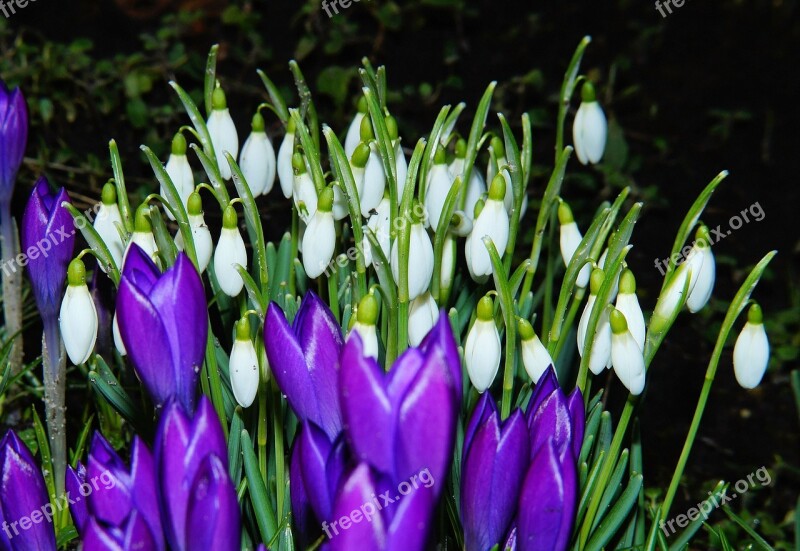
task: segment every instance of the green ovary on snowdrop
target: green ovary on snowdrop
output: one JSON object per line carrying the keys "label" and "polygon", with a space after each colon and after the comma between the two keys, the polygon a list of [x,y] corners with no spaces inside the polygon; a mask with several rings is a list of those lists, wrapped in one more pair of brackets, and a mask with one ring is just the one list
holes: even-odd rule
{"label": "green ovary on snowdrop", "polygon": [[123,256],[123,263],[131,244],[137,244],[154,262],[158,263],[158,251],[148,213],[149,205],[143,204],[137,208],[134,219],[134,230],[132,234],[125,253]]}
{"label": "green ovary on snowdrop", "polygon": [[247,254],[243,239],[238,228],[238,218],[232,205],[228,205],[223,214],[223,225],[214,255],[214,270],[221,290],[228,296],[235,297],[240,293],[244,285],[243,279],[236,268],[237,264],[247,269]]}
{"label": "green ovary on snowdrop", "polygon": [[490,387],[498,372],[501,358],[501,345],[499,333],[493,317],[494,306],[490,297],[484,296],[480,300],[477,307],[477,317],[467,336],[464,348],[464,359],[469,377],[473,385],[479,393],[483,393]]}
{"label": "green ovary on snowdrop", "polygon": [[377,360],[379,350],[376,326],[378,315],[378,301],[372,294],[368,294],[363,297],[359,303],[357,312],[355,317],[355,321],[350,329],[347,338],[348,341],[353,335],[357,334],[361,340],[363,349],[363,353],[365,357],[370,357]]}
{"label": "green ovary on snowdrop", "polygon": [[79,259],[73,259],[68,268],[68,286],[61,305],[59,320],[60,329],[67,354],[73,364],[78,365],[85,363],[90,356],[96,340],[98,328],[98,318],[94,302],[86,284],[86,273],[84,263]]}
{"label": "green ovary on snowdrop", "polygon": [[230,166],[225,156],[226,151],[234,158],[238,156],[239,148],[239,141],[236,129],[228,108],[225,93],[221,88],[217,87],[212,94],[212,111],[207,123],[208,131],[211,139],[220,173],[223,179],[230,180],[232,175]]}
{"label": "green ovary on snowdrop", "polygon": [[768,338],[764,327],[762,310],[758,304],[753,304],[748,311],[747,321],[737,339],[734,347],[733,358],[734,371],[737,382],[745,389],[753,389],[760,383],[766,371],[768,365],[770,348]]}

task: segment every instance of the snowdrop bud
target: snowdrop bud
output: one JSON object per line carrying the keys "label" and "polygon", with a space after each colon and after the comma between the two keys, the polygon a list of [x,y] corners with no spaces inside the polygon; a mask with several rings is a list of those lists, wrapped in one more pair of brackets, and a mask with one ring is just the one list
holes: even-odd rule
{"label": "snowdrop bud", "polygon": [[315,185],[306,167],[305,160],[298,151],[293,155],[292,164],[295,174],[294,179],[293,198],[295,206],[302,220],[308,222],[317,210],[317,193]]}
{"label": "snowdrop bud", "polygon": [[325,272],[331,262],[335,247],[335,225],[332,210],[334,195],[332,187],[327,187],[320,193],[318,207],[309,222],[303,237],[303,264],[307,275],[310,279],[315,279]]}
{"label": "snowdrop bud", "polygon": [[217,163],[219,167],[221,176],[228,181],[231,177],[231,168],[224,154],[227,151],[233,158],[237,157],[239,149],[239,141],[236,129],[228,108],[224,91],[219,87],[214,90],[212,97],[212,112],[207,123],[207,126],[215,152]]}
{"label": "snowdrop bud", "polygon": [[503,205],[503,198],[505,193],[506,183],[505,178],[501,175],[497,175],[492,182],[487,201],[477,216],[467,244],[469,251],[465,251],[473,279],[491,275],[493,271],[491,260],[482,238],[488,236],[492,241],[502,259],[508,241],[510,224],[508,214]]}
{"label": "snowdrop bud", "polygon": [[[388,259],[390,256],[391,248],[390,219],[391,215],[390,204],[390,198],[384,197],[375,209],[375,213],[370,216],[368,220],[367,226],[374,234],[379,244],[384,255]],[[372,246],[365,234],[363,246],[366,267],[370,266],[373,258],[372,251]]]}
{"label": "snowdrop bud", "polygon": [[296,125],[293,119],[290,118],[287,124],[287,131],[279,148],[277,159],[277,172],[281,187],[282,192],[285,198],[289,199],[292,195],[294,184],[293,157]]}
{"label": "snowdrop bud", "polygon": [[214,255],[214,270],[221,290],[228,296],[235,297],[241,292],[244,282],[236,267],[238,265],[247,268],[247,255],[244,242],[238,228],[238,219],[234,207],[228,204],[223,214],[223,224],[220,236]]}
{"label": "snowdrop bud", "polygon": [[554,364],[551,356],[548,351],[534,331],[532,326],[527,320],[518,319],[518,328],[521,340],[521,351],[523,364],[528,375],[533,383],[538,384],[540,378],[544,374],[548,367]]}
{"label": "snowdrop bud", "polygon": [[649,331],[653,333],[658,334],[666,330],[671,322],[683,306],[685,302],[684,292],[687,287],[687,279],[690,274],[690,263],[686,260],[674,270],[669,276],[669,281],[662,291],[658,299],[649,323]]}
{"label": "snowdrop bud", "polygon": [[348,129],[345,140],[344,147],[345,152],[348,158],[351,157],[356,148],[361,141],[360,131],[362,122],[363,121],[368,110],[366,98],[362,96],[358,98],[357,111]]}
{"label": "snowdrop bud", "polygon": [[232,348],[229,364],[232,391],[237,402],[244,408],[249,407],[253,402],[257,394],[260,374],[258,357],[253,343],[250,336],[250,324],[245,314],[236,324],[236,338]]}
{"label": "snowdrop bud", "polygon": [[427,188],[425,196],[425,205],[429,216],[432,229],[436,231],[448,193],[453,183],[453,179],[449,172],[445,160],[445,150],[439,145],[434,158],[434,164],[428,175]]}
{"label": "snowdrop bud", "polygon": [[[408,284],[409,300],[413,300],[428,290],[433,273],[434,255],[432,243],[421,221],[419,213],[423,211],[419,203],[415,203],[410,214],[411,223],[410,234],[408,270]],[[390,263],[395,282],[399,284],[400,279],[399,250],[400,239],[395,239],[392,245]],[[407,223],[408,219],[400,219]]]}
{"label": "snowdrop bud", "polygon": [[632,395],[639,395],[643,391],[645,383],[645,366],[644,357],[641,349],[629,331],[625,316],[619,310],[613,309],[610,315],[610,323],[612,331],[611,342],[611,359],[614,370],[620,380]]}
{"label": "snowdrop bud", "polygon": [[[197,258],[199,272],[202,274],[206,269],[211,259],[213,251],[213,242],[211,234],[204,220],[201,197],[197,192],[193,192],[190,196],[188,202],[188,216]],[[176,246],[180,252],[184,250],[184,243],[182,233],[178,232],[175,238]]]}
{"label": "snowdrop bud", "polygon": [[499,368],[501,357],[501,346],[500,337],[493,317],[494,307],[491,297],[485,296],[479,300],[477,308],[477,319],[469,331],[464,348],[464,359],[470,380],[479,393],[483,393],[490,387],[496,376]]}
{"label": "snowdrop bud", "polygon": [[[194,176],[186,155],[187,147],[186,141],[182,133],[178,132],[174,137],[172,143],[171,153],[166,164],[165,170],[174,184],[183,203],[184,207],[186,207],[189,195],[193,192],[195,187]],[[170,220],[176,220],[168,208],[166,212]],[[161,197],[167,197],[163,185],[160,190]]]}
{"label": "snowdrop bud", "polygon": [[768,366],[770,349],[767,335],[764,328],[762,310],[758,304],[754,304],[749,308],[747,321],[736,341],[733,354],[734,371],[737,382],[745,389],[752,389],[759,385]]}
{"label": "snowdrop bud", "polygon": [[370,147],[365,143],[360,143],[356,148],[349,160],[352,173],[355,181],[359,199],[359,204],[362,204],[361,199],[364,193],[365,173],[367,164],[370,157]]}
{"label": "snowdrop bud", "polygon": [[624,315],[630,332],[640,349],[644,352],[644,345],[646,332],[646,328],[643,313],[636,295],[636,285],[635,278],[631,270],[626,268],[622,272],[620,279],[620,290],[616,300],[616,309]]}
{"label": "snowdrop bud", "polygon": [[598,295],[599,291],[604,279],[604,272],[598,268],[592,269],[590,280],[590,293],[578,324],[577,331],[577,343],[579,354],[582,356],[585,343],[585,339],[590,316]]}
{"label": "snowdrop bud", "polygon": [[[568,267],[583,238],[583,237],[574,219],[571,209],[565,202],[561,201],[558,208],[558,216],[560,224],[560,249],[565,267]],[[590,264],[585,264],[581,269],[578,275],[576,283],[578,287],[585,288],[589,280],[591,269]]]}
{"label": "snowdrop bud", "polygon": [[596,164],[601,160],[605,149],[607,134],[607,122],[604,112],[597,101],[593,85],[586,80],[582,89],[582,100],[575,117],[573,127],[573,139],[576,153],[580,162],[585,165],[589,163]]}
{"label": "snowdrop bud", "polygon": [[715,259],[710,245],[711,241],[708,228],[704,225],[700,225],[696,234],[696,239],[690,253],[691,263],[691,277],[690,288],[687,299],[687,308],[694,314],[704,307],[710,298],[715,282]]}
{"label": "snowdrop bud", "polygon": [[439,308],[429,292],[425,292],[412,301],[409,308],[408,329],[408,337],[409,345],[416,348],[439,320]]}
{"label": "snowdrop bud", "polygon": [[441,264],[441,287],[440,296],[447,296],[445,293],[451,289],[456,267],[456,242],[452,234],[448,233],[445,238],[442,255]]}
{"label": "snowdrop bud", "polygon": [[112,326],[112,332],[114,344],[120,356],[126,356],[127,352],[121,337],[118,324],[116,310],[113,317]]}
{"label": "snowdrop bud", "polygon": [[[134,220],[134,230],[131,236],[131,239],[128,245],[128,250],[133,242],[141,247],[143,251],[151,257],[154,262],[158,262],[158,252],[149,217],[148,211],[149,207],[145,204],[141,204],[136,210]],[[125,258],[123,254],[123,264]]]}
{"label": "snowdrop bud", "polygon": [[252,131],[242,149],[239,162],[242,173],[254,197],[268,194],[273,187],[276,173],[276,161],[275,152],[271,142],[265,131],[265,121],[260,113],[256,112],[251,123]]}
{"label": "snowdrop bud", "polygon": [[[121,216],[117,202],[116,187],[110,183],[106,183],[103,188],[101,198],[101,202],[98,208],[96,216],[93,223],[93,226],[108,249],[118,268],[121,268],[124,248],[123,240],[120,231],[123,228]],[[97,263],[101,270],[105,273],[107,268],[101,263]]]}
{"label": "snowdrop bud", "polygon": [[368,216],[371,210],[375,208],[383,197],[386,185],[386,179],[382,160],[376,144],[373,140],[369,147],[370,153],[365,168],[363,180],[363,194],[360,195],[360,204],[362,216]]}
{"label": "snowdrop bud", "polygon": [[71,362],[76,365],[84,364],[91,354],[97,337],[98,327],[98,317],[95,305],[87,286],[85,266],[81,259],[75,258],[68,266],[68,286],[60,308],[59,325],[66,352]]}
{"label": "snowdrop bud", "polygon": [[359,303],[355,322],[352,326],[348,335],[348,341],[354,334],[358,334],[362,342],[364,356],[378,359],[378,340],[376,326],[378,315],[378,301],[372,294],[368,294],[363,297]]}

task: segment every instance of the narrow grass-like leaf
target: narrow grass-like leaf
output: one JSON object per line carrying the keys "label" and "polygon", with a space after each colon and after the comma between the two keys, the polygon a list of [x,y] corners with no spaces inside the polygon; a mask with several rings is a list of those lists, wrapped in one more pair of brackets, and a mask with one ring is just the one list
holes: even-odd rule
{"label": "narrow grass-like leaf", "polygon": [[586,547],[586,551],[601,551],[615,534],[627,517],[637,500],[643,481],[642,475],[637,474],[632,476],[626,488],[609,512],[594,532]]}
{"label": "narrow grass-like leaf", "polygon": [[84,214],[77,209],[72,204],[65,201],[61,205],[66,208],[73,217],[75,226],[81,233],[89,246],[100,263],[106,268],[106,272],[112,280],[115,286],[118,287],[120,280],[120,273],[115,261],[106,244]]}
{"label": "narrow grass-like leaf", "polygon": [[206,117],[210,116],[213,108],[212,105],[212,98],[216,83],[216,67],[218,48],[219,48],[218,44],[214,44],[211,48],[208,55],[204,83],[204,100],[206,113]]}
{"label": "narrow grass-like leaf", "polygon": [[265,87],[275,110],[281,121],[286,125],[290,116],[287,105],[278,89],[268,77],[265,72],[258,68],[257,72]]}
{"label": "narrow grass-like leaf", "polygon": [[247,481],[248,490],[258,526],[262,541],[268,542],[272,540],[277,531],[277,524],[274,509],[259,468],[252,441],[247,430],[241,430],[241,445],[244,469]]}
{"label": "narrow grass-like leaf", "polygon": [[133,219],[127,193],[121,159],[118,148],[115,140],[110,140],[109,147],[112,169],[117,195],[117,201],[123,225],[127,233],[132,233],[134,229]]}

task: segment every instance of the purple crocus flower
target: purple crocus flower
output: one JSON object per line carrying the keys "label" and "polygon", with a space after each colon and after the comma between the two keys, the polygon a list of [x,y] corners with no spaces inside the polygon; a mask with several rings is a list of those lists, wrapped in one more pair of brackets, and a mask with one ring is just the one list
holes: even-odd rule
{"label": "purple crocus flower", "polygon": [[208,330],[208,316],[202,281],[195,267],[184,253],[179,254],[174,265],[162,274],[144,251],[134,243],[128,251],[123,268],[116,305],[120,336],[137,373],[157,406],[161,407],[172,398],[176,398],[187,411],[193,411],[199,371],[204,359]]}
{"label": "purple crocus flower", "polygon": [[68,265],[73,256],[75,240],[75,232],[73,219],[68,210],[62,206],[62,202],[71,202],[63,187],[55,194],[51,193],[46,177],[40,177],[35,186],[26,206],[23,216],[21,242],[23,251],[26,251],[29,274],[37,306],[44,320],[53,319],[58,315]]}
{"label": "purple crocus flower", "polygon": [[557,382],[551,366],[540,380],[531,398],[526,415],[530,433],[531,451],[531,459],[535,456],[546,442],[551,438],[559,454],[562,455],[569,451],[574,461],[578,457],[582,443],[585,423],[585,409],[582,396],[578,388],[567,399]]}
{"label": "purple crocus flower", "polygon": [[[475,431],[463,464],[461,482],[461,511],[466,550],[485,551],[500,543],[515,515],[521,484],[530,462],[528,428],[522,410],[516,409],[507,420],[501,422],[499,414],[495,409]],[[479,409],[472,416],[482,416],[483,411]]]}
{"label": "purple crocus flower", "polygon": [[475,434],[477,430],[485,424],[492,415],[498,412],[496,404],[490,393],[482,393],[466,427],[462,449],[462,465],[465,460]]}
{"label": "purple crocus flower", "polygon": [[15,551],[56,550],[56,544],[52,521],[53,510],[49,501],[42,472],[27,447],[18,437],[14,431],[9,430],[0,442],[0,521],[2,525],[0,532],[0,549]]}
{"label": "purple crocus flower", "polygon": [[315,294],[309,290],[303,300],[292,325],[288,323],[283,312],[277,304],[272,303],[267,310],[264,333],[266,353],[277,384],[300,420],[312,422],[322,429],[332,441],[336,438],[342,428],[337,382],[339,358],[343,343],[341,329],[327,305]]}
{"label": "purple crocus flower", "polygon": [[160,489],[161,507],[166,538],[170,548],[175,550],[196,549],[239,548],[241,526],[235,489],[228,475],[227,449],[219,419],[210,401],[203,395],[193,418],[188,417],[181,405],[175,402],[169,404],[161,418],[156,436],[155,449],[158,485]]}
{"label": "purple crocus flower", "polygon": [[28,128],[28,115],[26,101],[19,87],[9,91],[4,82],[0,79],[0,203],[5,204],[10,203],[13,193],[17,173],[22,162],[27,142]]}

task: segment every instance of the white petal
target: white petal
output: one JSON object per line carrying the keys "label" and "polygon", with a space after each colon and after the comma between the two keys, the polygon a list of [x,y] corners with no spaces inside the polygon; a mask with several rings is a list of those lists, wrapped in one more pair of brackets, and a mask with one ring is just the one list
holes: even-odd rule
{"label": "white petal", "polygon": [[[108,249],[118,268],[121,268],[124,246],[117,224],[122,228],[122,221],[119,209],[116,204],[110,205],[106,205],[101,202],[94,220],[93,227],[98,233]],[[103,265],[99,263],[101,270],[106,271]]]}
{"label": "white petal", "polygon": [[635,293],[623,293],[618,295],[615,306],[625,317],[630,332],[640,349],[644,351],[644,345],[646,333],[646,327],[643,313],[637,297]]}
{"label": "white petal", "polygon": [[94,302],[86,285],[78,286],[68,285],[60,310],[59,325],[67,354],[73,364],[78,365],[85,363],[91,354],[96,340],[98,327],[98,318]]}
{"label": "white petal", "polygon": [[269,193],[273,187],[276,173],[276,159],[274,149],[266,133],[262,132],[252,132],[243,146],[239,162],[240,167],[254,197]]}
{"label": "white petal", "polygon": [[247,269],[247,256],[244,242],[238,229],[228,228],[223,227],[220,236],[214,255],[214,270],[220,287],[228,296],[235,297],[241,292],[244,283],[236,268],[237,264]]}
{"label": "white petal", "polygon": [[113,317],[112,326],[112,331],[114,343],[116,348],[118,352],[121,356],[126,356],[127,352],[121,337],[116,312],[116,310]]}
{"label": "white petal", "polygon": [[499,369],[501,354],[501,346],[500,337],[495,324],[492,320],[476,320],[467,337],[464,349],[464,359],[470,379],[474,387],[481,393],[485,392],[491,385],[495,378]]}
{"label": "white petal", "polygon": [[627,389],[634,395],[638,395],[643,391],[645,380],[645,366],[643,354],[630,332],[626,330],[623,334],[612,334],[611,357],[614,370],[620,380]]}
{"label": "white petal", "polygon": [[407,177],[408,167],[406,158],[401,146],[399,138],[396,143],[395,152],[395,156],[397,179],[396,184],[398,203],[404,192]]}
{"label": "white petal", "polygon": [[605,148],[607,136],[607,123],[605,114],[597,101],[580,104],[573,126],[573,138],[578,158],[582,164],[599,162],[603,155]]}
{"label": "white petal", "polygon": [[[510,213],[513,205],[513,186],[510,174],[508,169],[503,169],[502,173],[506,182],[505,194],[504,199],[504,205],[507,211]],[[498,160],[498,163],[501,167],[507,164],[507,160],[504,158]]]}
{"label": "white petal", "polygon": [[430,220],[431,227],[435,232],[438,227],[445,201],[453,182],[453,179],[448,170],[446,164],[435,164],[431,170],[428,177],[428,187],[426,191],[425,204]]}
{"label": "white petal", "polygon": [[[608,260],[608,248],[606,247],[597,263],[600,268],[605,271],[606,269],[606,264]],[[617,277],[609,299],[612,303],[618,295],[619,287],[619,283],[621,272]]]}
{"label": "white petal", "polygon": [[363,216],[367,217],[372,209],[376,208],[382,199],[385,191],[386,181],[382,160],[374,142],[370,147],[370,154],[365,169],[363,181],[363,194],[360,195],[360,200],[361,212]]}
{"label": "white petal", "polygon": [[415,347],[419,345],[438,320],[439,316],[439,311],[436,302],[429,293],[424,293],[412,301],[409,308],[408,327],[408,335],[409,345]]}
{"label": "white petal", "polygon": [[294,149],[294,143],[295,133],[287,133],[280,145],[277,158],[277,172],[283,194],[285,198],[291,198],[294,184],[294,175],[292,163],[292,157]]}
{"label": "white petal", "polygon": [[589,320],[592,310],[596,301],[596,295],[590,294],[581,316],[577,329],[577,340],[578,352],[582,357],[585,343],[585,338]]}
{"label": "white petal", "polygon": [[237,402],[245,409],[253,403],[257,393],[259,381],[259,371],[257,354],[252,342],[248,340],[237,340],[233,344],[230,358],[229,367],[232,391]]}
{"label": "white petal", "polygon": [[656,304],[652,317],[667,320],[680,305],[683,297],[683,292],[688,274],[688,265],[685,261],[671,274],[671,278],[669,284],[662,292]]}
{"label": "white petal", "polygon": [[696,272],[694,267],[692,267],[692,284],[690,284],[690,291],[687,298],[687,307],[693,314],[703,308],[710,298],[713,290],[715,279],[715,260],[710,247],[704,247],[699,250],[698,255],[702,257],[702,261],[695,263],[700,265]]}
{"label": "white petal", "polygon": [[355,334],[358,334],[361,340],[363,348],[363,355],[366,357],[371,357],[377,360],[379,351],[378,348],[378,339],[375,325],[361,324],[363,323],[356,322],[353,326],[348,334],[347,341]]}
{"label": "white petal", "polygon": [[596,328],[589,361],[589,368],[593,374],[597,375],[601,373],[607,366],[611,357],[611,340],[612,335],[607,308],[601,315]]}
{"label": "white petal", "polygon": [[228,108],[219,110],[216,109],[212,111],[207,124],[208,129],[215,152],[217,162],[223,179],[228,180],[231,178],[231,171],[230,166],[224,154],[226,151],[235,159],[238,155],[239,145],[238,135]]}
{"label": "white petal", "polygon": [[348,129],[344,144],[344,148],[347,158],[350,158],[355,150],[361,142],[360,131],[361,124],[365,114],[358,112],[354,117]]}
{"label": "white petal", "polygon": [[[568,267],[583,237],[576,223],[574,221],[560,226],[560,249],[565,267]],[[580,270],[576,283],[578,287],[585,288],[588,283],[591,272],[591,266],[587,263]]]}
{"label": "white petal", "polygon": [[537,383],[550,365],[553,365],[553,361],[548,351],[541,342],[538,336],[534,335],[531,339],[522,341],[522,360],[526,371],[533,383]]}
{"label": "white petal", "polygon": [[124,259],[132,243],[137,244],[153,261],[157,263],[158,257],[158,251],[154,236],[151,232],[138,232],[134,231],[131,235],[131,239],[123,257],[123,265],[124,263]]}
{"label": "white petal", "polygon": [[489,199],[476,220],[471,234],[469,259],[471,264],[471,272],[479,277],[491,275],[493,271],[490,257],[482,238],[489,235],[502,259],[509,236],[509,221],[508,214],[501,202]]}
{"label": "white petal", "polygon": [[[301,212],[301,217],[306,221],[310,220],[314,215],[317,209],[317,204],[318,198],[316,188],[312,179],[308,172],[304,172],[294,177],[294,182],[293,197],[296,208]],[[300,202],[305,206],[305,214],[300,211]]]}
{"label": "white petal", "polygon": [[[188,200],[195,187],[194,176],[186,155],[179,155],[171,154],[168,159],[165,169],[176,188],[185,209],[188,204]],[[167,215],[170,220],[175,220],[170,210],[165,209]],[[163,185],[160,192],[163,197],[167,197]]]}
{"label": "white petal", "polygon": [[450,289],[452,284],[456,266],[456,244],[455,239],[448,234],[445,238],[441,262],[441,285],[442,289]]}
{"label": "white petal", "polygon": [[747,389],[755,388],[761,381],[768,365],[770,348],[768,338],[763,324],[753,324],[747,322],[738,337],[734,348],[733,359],[735,377],[740,386]]}
{"label": "white petal", "polygon": [[[408,283],[409,299],[413,300],[423,294],[428,290],[433,273],[433,247],[427,233],[420,223],[411,225],[411,234],[409,248],[409,258]],[[399,240],[395,240],[392,246],[390,263],[395,282],[399,284],[399,263],[398,252]]]}
{"label": "white petal", "polygon": [[[197,215],[189,215],[189,221],[192,233],[199,270],[201,274],[205,271],[211,259],[213,252],[213,242],[211,234],[205,222],[202,214]],[[175,237],[176,248],[180,251],[184,251],[184,245],[182,233],[179,231]]]}
{"label": "white petal", "polygon": [[303,263],[307,276],[313,280],[329,269],[335,248],[335,228],[334,219],[331,212],[317,211],[310,221],[303,237]]}
{"label": "white petal", "polygon": [[474,218],[474,214],[475,206],[480,198],[486,191],[486,185],[479,171],[473,170],[470,177],[470,182],[466,189],[466,198],[464,204],[464,210],[471,219]]}
{"label": "white petal", "polygon": [[582,134],[584,126],[584,121],[586,113],[585,109],[581,109],[582,105],[577,110],[573,123],[573,143],[576,154],[580,163],[584,165],[588,164],[588,156],[586,150],[586,144]]}

